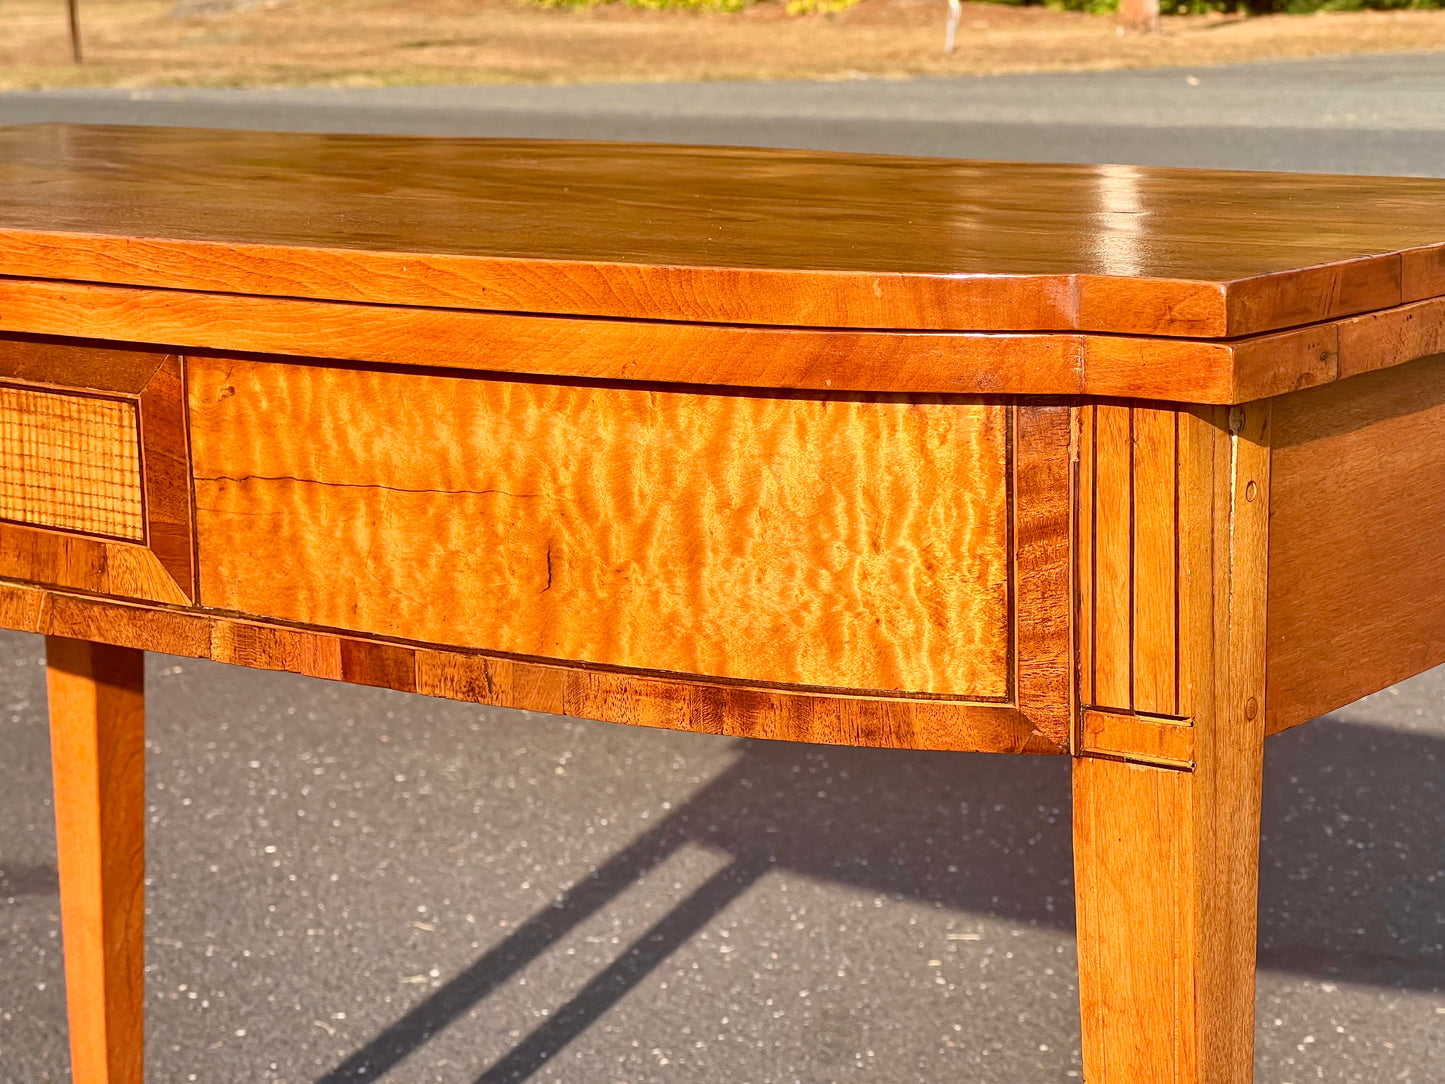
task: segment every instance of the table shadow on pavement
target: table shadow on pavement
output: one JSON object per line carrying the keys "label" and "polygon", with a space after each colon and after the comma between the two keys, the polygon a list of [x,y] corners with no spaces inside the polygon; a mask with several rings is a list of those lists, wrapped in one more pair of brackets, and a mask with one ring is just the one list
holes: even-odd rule
{"label": "table shadow on pavement", "polygon": [[[768,871],[779,869],[966,911],[1072,930],[1074,924],[1067,765],[1023,758],[812,747],[743,740],[735,763],[664,820],[625,847],[317,1081],[321,1084],[357,1084],[383,1076],[685,844],[701,845],[729,855],[729,860],[478,1078],[476,1084],[500,1084],[528,1079]],[[1444,988],[1445,838],[1430,828],[1440,817],[1444,742],[1433,736],[1359,725],[1337,716],[1271,740],[1267,751],[1259,967],[1383,986],[1429,991]],[[798,769],[805,758],[821,759],[833,781],[824,798],[817,795],[816,775]],[[1033,810],[1023,819],[1002,811]]]}

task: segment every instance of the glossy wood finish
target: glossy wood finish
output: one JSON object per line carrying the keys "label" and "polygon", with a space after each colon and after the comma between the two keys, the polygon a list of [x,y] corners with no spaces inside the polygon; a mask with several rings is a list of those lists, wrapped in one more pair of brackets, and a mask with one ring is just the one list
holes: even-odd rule
{"label": "glossy wood finish", "polygon": [[[72,513],[60,524],[54,515],[19,515],[0,521],[0,576],[115,596],[181,604],[195,601],[188,437],[184,415],[182,362],[179,357],[148,351],[82,348],[72,344],[0,339],[0,385],[63,405],[65,410],[44,415],[26,432],[0,426],[0,458],[14,462],[16,476],[29,476],[35,489],[43,477],[64,496],[55,507],[92,509],[90,520],[80,520]],[[103,447],[110,459],[123,458],[128,464],[126,531],[96,515],[112,513],[114,493],[96,487],[75,465],[56,466],[48,447],[67,444],[87,463],[98,458]],[[74,423],[100,407],[124,421],[115,440]]]}
{"label": "glossy wood finish", "polygon": [[1013,649],[1016,705],[1023,718],[1063,751],[1071,750],[1075,705],[1073,646],[1075,639],[1071,550],[1075,498],[1070,461],[1075,451],[1073,436],[1076,409],[1058,401],[1029,400],[1015,407],[1013,458],[1014,523],[1013,528],[1014,622]]}
{"label": "glossy wood finish", "polygon": [[[62,850],[103,871],[114,858],[108,810],[133,808],[139,758],[104,741],[139,742],[139,651],[152,650],[490,704],[710,733],[895,748],[1072,754],[1085,1072],[1091,1084],[1244,1084],[1249,1080],[1263,736],[1445,658],[1445,295],[1445,182],[955,162],[733,149],[42,127],[0,130],[0,385],[51,402],[117,402],[135,412],[145,537],[0,521],[0,625],[52,636],[62,818]],[[139,957],[134,926],[124,878],[76,879],[68,895],[95,905],[67,923],[88,1011]],[[100,1073],[139,1057],[127,986],[111,1015],[78,1031]],[[0,464],[22,457],[0,426]]]}
{"label": "glossy wood finish", "polygon": [[[190,361],[190,398],[201,600],[209,607],[302,624],[522,655],[764,683],[936,694],[958,699],[1003,701],[1010,695],[1009,407],[982,400],[700,393],[662,387],[553,384],[207,358]],[[1058,498],[1067,519],[1067,477]]]}
{"label": "glossy wood finish", "polygon": [[1081,408],[1078,556],[1081,619],[1080,658],[1083,704],[1103,709],[1184,718],[1191,714],[1197,685],[1213,680],[1195,642],[1210,610],[1210,552],[1207,544],[1213,482],[1210,472],[1217,426],[1212,411],[1196,412],[1155,402],[1103,401]]}
{"label": "glossy wood finish", "polygon": [[1277,402],[1269,582],[1268,729],[1273,732],[1301,723],[1445,661],[1445,367],[1445,356],[1406,367],[1370,374],[1340,385],[1284,398]]}
{"label": "glossy wood finish", "polygon": [[1083,710],[1078,741],[1078,755],[1119,759],[1134,763],[1188,769],[1194,766],[1194,730],[1191,720],[1089,708]]}
{"label": "glossy wood finish", "polygon": [[140,339],[205,350],[279,353],[336,359],[552,376],[788,389],[883,392],[1125,396],[1230,405],[1323,384],[1366,370],[1397,365],[1437,352],[1445,330],[1445,303],[1431,302],[1279,332],[1227,341],[1169,340],[1077,333],[983,333],[753,327],[551,317],[229,295],[0,278],[0,331],[62,337],[81,327],[106,340]]}
{"label": "glossy wood finish", "polygon": [[637,725],[746,737],[874,747],[1042,754],[1067,753],[1048,733],[1058,712],[1006,705],[973,705],[946,701],[828,694],[602,670],[381,640],[190,610],[122,602],[0,581],[0,627],[329,679],[472,702]]}
{"label": "glossy wood finish", "polygon": [[143,653],[139,650],[51,636],[47,641],[48,686],[62,920],[73,1079],[79,1084],[142,1084],[144,965],[144,740]]}
{"label": "glossy wood finish", "polygon": [[1445,212],[1445,183],[1436,180],[1210,172],[1137,167],[965,162],[774,150],[506,140],[472,140],[42,125],[0,129],[0,262],[10,275],[376,303],[770,325],[986,330],[1083,330],[1194,337],[1238,336],[1320,321],[1445,294],[1437,223]]}
{"label": "glossy wood finish", "polygon": [[135,405],[123,399],[67,393],[0,383],[0,520],[112,537],[125,541],[145,540],[138,415]]}
{"label": "glossy wood finish", "polygon": [[[1209,676],[1192,688],[1188,725],[1134,714],[1085,711],[1081,755],[1074,760],[1074,830],[1085,1079],[1113,1084],[1244,1084],[1252,1079],[1254,946],[1257,917],[1258,839],[1263,746],[1264,612],[1269,471],[1269,406],[1265,403],[1207,419],[1213,439],[1194,441],[1204,450],[1183,460],[1181,519],[1205,522],[1212,560],[1200,573],[1211,588],[1209,608],[1193,610],[1181,643],[1191,672]],[[1107,657],[1094,657],[1096,672],[1111,665]]]}
{"label": "glossy wood finish", "polygon": [[[150,548],[25,528],[12,539],[0,528],[0,575],[117,598],[134,597],[302,626],[333,645],[392,638],[392,647],[349,647],[347,658],[407,658],[416,649],[487,652],[472,668],[528,674],[516,687],[488,677],[489,701],[631,722],[669,715],[667,726],[709,731],[911,747],[1067,751],[1072,727],[1070,560],[1072,406],[970,398],[772,394],[463,377],[443,371],[301,364],[280,358],[183,358],[150,354],[156,371],[130,373],[125,386],[139,384],[146,475],[185,480],[147,489]],[[142,635],[113,642],[200,656],[213,654],[209,635],[196,647],[196,625],[154,615]],[[97,382],[72,343],[11,343],[32,369],[50,351],[50,377]],[[157,548],[169,537],[179,575],[150,597],[120,572],[161,565]],[[410,663],[383,671],[400,689],[429,688]],[[302,672],[348,679],[371,665],[336,668],[319,661]],[[27,628],[108,640],[71,625],[26,624]],[[199,594],[178,590],[200,555]],[[190,528],[192,486],[199,497],[198,531]],[[117,373],[134,359],[118,352]]]}

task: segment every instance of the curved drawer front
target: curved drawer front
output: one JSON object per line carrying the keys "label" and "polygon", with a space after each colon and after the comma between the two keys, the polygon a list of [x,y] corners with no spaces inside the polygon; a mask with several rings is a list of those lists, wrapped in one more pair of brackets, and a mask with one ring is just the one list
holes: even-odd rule
{"label": "curved drawer front", "polygon": [[1011,406],[976,398],[787,394],[527,381],[226,358],[191,358],[188,378],[202,606],[333,629],[531,657],[768,684],[924,694],[981,702],[1004,701],[1011,694]]}

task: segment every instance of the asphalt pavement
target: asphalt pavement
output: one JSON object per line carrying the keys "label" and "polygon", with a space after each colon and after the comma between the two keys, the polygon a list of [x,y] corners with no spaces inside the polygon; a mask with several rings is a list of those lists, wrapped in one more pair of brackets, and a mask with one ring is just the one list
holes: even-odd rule
{"label": "asphalt pavement", "polygon": [[[562,1081],[590,1084],[813,1084],[835,1081],[1033,1084],[1080,1079],[1067,763],[1061,760],[833,749],[660,732],[466,705],[154,655],[149,659],[147,1036],[148,1080],[293,1083]],[[122,91],[0,95],[0,123],[69,120],[330,130],[650,139],[1052,160],[1445,175],[1445,57],[1417,56],[1142,72],[825,83],[255,91]],[[1257,1058],[1259,1084],[1445,1080],[1445,667],[1271,740],[1266,761]],[[64,999],[40,640],[7,632],[0,650],[0,1083],[65,1080]]]}
{"label": "asphalt pavement", "polygon": [[638,140],[792,147],[1034,161],[1068,161],[1387,174],[1445,172],[1445,53],[1182,69],[899,80],[550,86],[483,86],[214,90],[203,89],[87,90],[0,94],[0,124],[60,120],[326,131]]}

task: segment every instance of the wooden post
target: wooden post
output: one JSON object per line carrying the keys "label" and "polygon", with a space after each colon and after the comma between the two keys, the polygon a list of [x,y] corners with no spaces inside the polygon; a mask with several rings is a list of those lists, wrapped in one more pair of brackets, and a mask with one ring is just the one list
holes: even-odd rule
{"label": "wooden post", "polygon": [[143,1084],[144,839],[144,738],[143,651],[57,637],[47,637],[48,682],[61,905],[73,1080],[78,1084]]}
{"label": "wooden post", "polygon": [[[1101,749],[1097,734],[1085,727],[1074,764],[1074,831],[1084,1065],[1086,1084],[1249,1084],[1252,1078],[1259,835],[1264,731],[1264,619],[1269,477],[1268,404],[1252,404],[1213,416],[1180,412],[1179,442],[1167,452],[1178,467],[1178,483],[1164,486],[1159,506],[1179,519],[1178,633],[1153,635],[1118,647],[1096,637],[1092,675],[1112,666],[1131,667],[1121,681],[1092,683],[1122,701],[1106,705],[1128,723]],[[1179,689],[1163,715],[1150,716],[1140,704],[1155,696],[1145,672],[1128,661],[1163,647],[1178,650]],[[1151,513],[1138,457],[1161,453],[1130,439],[1134,457],[1135,491],[1126,500],[1138,553],[1141,524]],[[1106,491],[1097,487],[1091,517],[1116,513]],[[1170,738],[1167,758],[1146,732],[1152,727]],[[1099,426],[1090,439],[1110,440],[1109,431]]]}
{"label": "wooden post", "polygon": [[78,0],[67,0],[70,39],[72,52],[73,62],[78,65],[83,63],[78,6]]}

